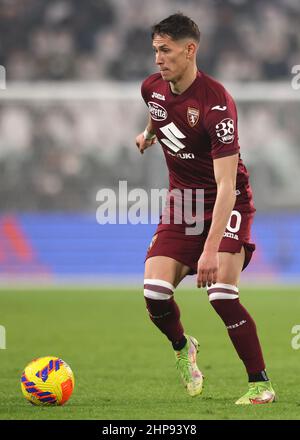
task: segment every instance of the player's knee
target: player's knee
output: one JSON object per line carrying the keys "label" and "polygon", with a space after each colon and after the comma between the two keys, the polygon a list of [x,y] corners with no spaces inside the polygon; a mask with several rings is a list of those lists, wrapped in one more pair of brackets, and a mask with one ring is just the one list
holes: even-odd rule
{"label": "player's knee", "polygon": [[172,305],[170,304],[173,302],[174,286],[170,283],[166,281],[158,279],[144,279],[144,296],[146,304],[149,314],[152,319],[156,319],[163,318],[171,312]]}
{"label": "player's knee", "polygon": [[226,318],[226,315],[231,313],[231,309],[236,306],[239,301],[239,292],[238,288],[234,285],[221,283],[216,283],[207,289],[208,296],[210,303],[217,313],[223,317],[221,318]]}
{"label": "player's knee", "polygon": [[172,284],[164,280],[158,279],[145,279],[144,282],[144,294],[145,298],[147,298],[155,300],[167,300],[171,298],[173,296],[175,288]]}

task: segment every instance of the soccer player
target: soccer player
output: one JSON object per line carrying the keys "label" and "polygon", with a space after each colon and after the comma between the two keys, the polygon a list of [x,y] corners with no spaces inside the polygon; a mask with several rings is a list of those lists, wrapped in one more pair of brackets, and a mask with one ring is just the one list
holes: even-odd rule
{"label": "soccer player", "polygon": [[202,392],[203,376],[196,363],[196,355],[198,351],[198,341],[185,333],[180,317],[180,310],[174,299],[174,290],[186,275],[197,273],[197,287],[206,287],[210,303],[225,324],[230,338],[238,355],[244,364],[248,375],[249,391],[238,400],[235,404],[255,404],[270,403],[275,400],[275,393],[266,372],[263,356],[254,320],[240,302],[238,284],[241,271],[249,264],[255,245],[250,242],[250,231],[255,210],[247,170],[240,157],[237,128],[237,113],[235,103],[230,95],[220,83],[197,68],[196,58],[200,37],[198,26],[188,17],[177,12],[152,27],[152,42],[159,73],[152,74],[142,83],[141,92],[149,111],[149,119],[145,131],[136,137],[136,144],[141,154],[158,140],[162,146],[169,173],[169,191],[191,189],[193,203],[197,203],[197,189],[204,189],[204,228],[202,233],[191,235],[186,233],[187,221],[177,222],[175,204],[168,203],[170,221],[164,222],[162,217],[147,252],[145,267],[144,295],[150,319],[169,340],[175,352],[176,364],[189,395],[196,396]]}

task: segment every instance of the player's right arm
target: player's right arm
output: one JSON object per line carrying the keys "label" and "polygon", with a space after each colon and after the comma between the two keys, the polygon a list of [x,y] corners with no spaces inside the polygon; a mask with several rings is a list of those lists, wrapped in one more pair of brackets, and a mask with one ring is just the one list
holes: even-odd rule
{"label": "player's right arm", "polygon": [[141,154],[143,154],[145,150],[157,142],[157,140],[152,123],[152,121],[150,115],[149,116],[148,123],[144,131],[145,132],[140,133],[136,138],[136,145],[138,148]]}

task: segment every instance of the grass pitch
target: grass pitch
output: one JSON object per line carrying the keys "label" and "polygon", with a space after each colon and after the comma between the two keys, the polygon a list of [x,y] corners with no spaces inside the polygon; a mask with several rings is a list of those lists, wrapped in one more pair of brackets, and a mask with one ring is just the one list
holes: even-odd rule
{"label": "grass pitch", "polygon": [[[300,351],[292,348],[292,327],[300,323],[300,290],[286,287],[281,289],[241,289],[241,300],[255,319],[263,348],[268,372],[278,396],[278,402],[271,405],[257,405],[249,407],[236,407],[233,402],[247,391],[247,378],[243,365],[235,353],[223,324],[209,304],[204,290],[178,288],[176,294],[186,332],[197,337],[200,343],[199,365],[205,375],[204,393],[193,399],[186,394],[174,365],[174,357],[172,349],[165,338],[150,321],[146,312],[142,290],[87,289],[38,289],[0,290],[1,317],[0,322],[6,329],[7,350],[0,350],[0,419],[58,419],[143,420],[242,419],[300,419]],[[72,367],[75,377],[75,390],[70,400],[63,407],[35,407],[26,402],[22,395],[19,382],[23,368],[33,358],[47,355],[59,356]]]}

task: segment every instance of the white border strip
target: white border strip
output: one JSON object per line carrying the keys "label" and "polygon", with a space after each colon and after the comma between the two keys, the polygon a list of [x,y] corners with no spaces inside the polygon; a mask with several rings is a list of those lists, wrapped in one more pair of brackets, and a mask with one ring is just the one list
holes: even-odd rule
{"label": "white border strip", "polygon": [[234,294],[229,294],[218,292],[217,292],[209,295],[209,301],[220,300],[235,299],[239,298],[239,296]]}
{"label": "white border strip", "polygon": [[[23,82],[19,82],[7,81],[6,88],[1,94],[1,101],[12,100],[27,100],[31,101],[38,100],[57,101],[64,100],[88,100],[93,101],[101,100],[116,101],[125,100],[140,101],[140,82],[134,82],[125,83],[116,81],[77,81],[71,82],[51,81],[45,82],[41,81]],[[262,81],[258,82],[250,82],[246,84],[242,84],[238,82],[225,82],[225,87],[235,98],[237,102],[283,102],[300,101],[300,94],[292,88],[290,81]]]}
{"label": "white border strip", "polygon": [[158,300],[167,300],[171,298],[173,296],[168,294],[153,291],[146,289],[144,289],[144,296],[151,299]]}
{"label": "white border strip", "polygon": [[238,288],[236,286],[227,284],[219,283],[215,283],[217,284],[214,284],[207,288],[208,293],[210,289],[220,288],[221,289],[228,289],[236,291],[234,292],[239,292]]}
{"label": "white border strip", "polygon": [[173,291],[171,292],[174,292],[175,288],[172,284],[166,281],[158,279],[144,279],[144,284],[146,284],[158,286],[164,287],[169,289]]}

